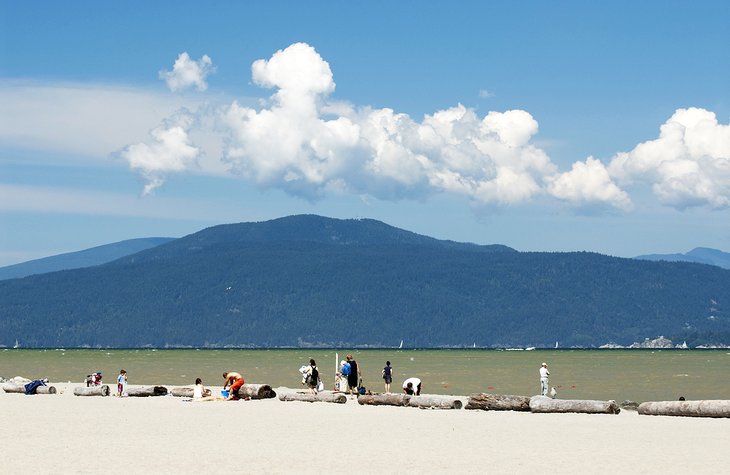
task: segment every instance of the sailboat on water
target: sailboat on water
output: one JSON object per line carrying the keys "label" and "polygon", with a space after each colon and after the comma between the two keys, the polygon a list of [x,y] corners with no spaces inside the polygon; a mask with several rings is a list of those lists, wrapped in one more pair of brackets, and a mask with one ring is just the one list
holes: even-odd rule
{"label": "sailboat on water", "polygon": [[402,349],[403,347],[403,340],[401,340],[398,349]]}
{"label": "sailboat on water", "polygon": [[16,339],[15,343],[13,347],[15,349],[19,348],[20,346],[19,341]]}

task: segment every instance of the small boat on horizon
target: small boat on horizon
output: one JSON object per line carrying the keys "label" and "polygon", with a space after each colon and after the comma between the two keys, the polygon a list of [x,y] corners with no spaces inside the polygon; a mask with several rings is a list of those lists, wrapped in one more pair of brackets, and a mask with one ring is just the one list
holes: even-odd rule
{"label": "small boat on horizon", "polygon": [[403,347],[403,340],[401,340],[398,349],[402,349]]}
{"label": "small boat on horizon", "polygon": [[13,347],[15,349],[19,348],[20,346],[19,341],[16,339],[15,343]]}

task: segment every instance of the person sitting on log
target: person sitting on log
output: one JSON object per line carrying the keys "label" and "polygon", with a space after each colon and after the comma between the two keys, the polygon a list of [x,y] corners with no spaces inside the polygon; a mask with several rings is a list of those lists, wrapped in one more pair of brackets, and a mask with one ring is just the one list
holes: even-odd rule
{"label": "person sitting on log", "polygon": [[240,373],[234,372],[227,372],[222,374],[225,379],[223,390],[226,390],[228,387],[229,393],[227,400],[235,400],[239,399],[237,392],[241,387],[244,383],[244,379]]}
{"label": "person sitting on log", "polygon": [[412,377],[405,380],[403,384],[403,389],[405,394],[419,396],[422,388],[422,383],[420,379],[415,377]]}

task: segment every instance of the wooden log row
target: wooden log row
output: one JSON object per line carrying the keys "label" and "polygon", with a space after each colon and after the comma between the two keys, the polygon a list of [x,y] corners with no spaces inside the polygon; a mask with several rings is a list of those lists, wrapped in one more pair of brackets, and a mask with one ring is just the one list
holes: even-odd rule
{"label": "wooden log row", "polygon": [[[19,385],[12,383],[4,383],[3,388],[4,392],[9,393],[18,393],[25,394],[25,389],[24,385]],[[36,390],[35,394],[57,394],[57,389],[53,386],[38,386]]]}
{"label": "wooden log row", "polygon": [[276,397],[276,392],[272,389],[270,385],[262,384],[244,384],[238,390],[236,394],[239,398],[244,399],[248,398],[253,399],[268,399]]}
{"label": "wooden log row", "polygon": [[75,387],[73,391],[74,395],[79,396],[100,396],[105,397],[110,395],[110,389],[108,385],[101,385],[99,386],[79,387]]}
{"label": "wooden log row", "polygon": [[599,414],[618,414],[621,409],[615,401],[611,400],[607,401],[589,400],[563,400],[555,399],[545,396],[533,396],[530,400],[529,404],[531,413],[576,413]]}
{"label": "wooden log row", "polygon": [[[181,397],[192,398],[194,393],[194,388],[188,387],[176,387],[171,389],[170,390],[170,395],[177,397]],[[203,392],[203,397],[209,397],[212,393],[210,389],[205,389]]]}
{"label": "wooden log row", "polygon": [[413,396],[404,394],[373,394],[371,395],[359,395],[357,399],[360,405],[380,405],[401,406],[416,407],[426,409],[461,409],[463,404],[460,399],[454,397],[430,395]]}
{"label": "wooden log row", "polygon": [[347,396],[342,393],[336,393],[327,391],[329,392],[321,392],[316,394],[308,393],[291,393],[279,395],[279,401],[290,401],[315,402],[324,402],[342,404],[347,403]]}
{"label": "wooden log row", "polygon": [[168,391],[166,387],[162,386],[128,386],[126,390],[126,395],[132,397],[146,397],[163,396],[167,395]]}
{"label": "wooden log row", "polygon": [[530,411],[530,396],[508,395],[504,395],[485,393],[476,393],[469,396],[465,409],[471,410],[514,411]]}
{"label": "wooden log row", "polygon": [[642,415],[657,415],[674,416],[697,417],[730,418],[730,400],[698,400],[694,401],[667,401],[645,402],[639,405],[638,409],[638,413]]}

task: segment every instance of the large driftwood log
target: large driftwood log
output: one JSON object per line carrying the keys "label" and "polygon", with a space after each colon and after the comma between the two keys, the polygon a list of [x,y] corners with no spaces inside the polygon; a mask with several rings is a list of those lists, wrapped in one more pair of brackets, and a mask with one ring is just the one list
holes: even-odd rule
{"label": "large driftwood log", "polygon": [[237,396],[243,399],[247,398],[254,399],[267,399],[276,397],[276,392],[272,389],[270,385],[262,384],[243,384],[237,392]]}
{"label": "large driftwood log", "polygon": [[544,396],[533,396],[530,400],[529,404],[531,412],[536,413],[577,413],[600,414],[619,414],[620,408],[616,402],[612,400],[607,401],[589,400],[566,400],[554,399]]}
{"label": "large driftwood log", "polygon": [[162,386],[129,386],[126,391],[126,395],[133,397],[144,397],[159,396],[163,396],[167,395],[168,391],[166,387]]}
{"label": "large driftwood log", "polygon": [[406,405],[410,407],[416,407],[424,409],[461,409],[463,404],[460,399],[453,397],[429,395],[422,395],[418,396],[410,396],[410,397]]}
{"label": "large driftwood log", "polygon": [[357,400],[360,405],[379,405],[402,406],[406,406],[412,396],[404,394],[373,394],[371,395],[358,395]]}
{"label": "large driftwood log", "polygon": [[675,416],[698,417],[730,418],[730,400],[698,400],[694,401],[668,401],[646,402],[639,405],[638,409],[638,413],[644,415],[660,415]]}
{"label": "large driftwood log", "polygon": [[321,402],[325,402],[343,404],[347,402],[347,398],[345,394],[341,393],[327,392],[321,392],[317,394],[305,393],[291,393],[279,395],[279,400],[284,401]]}
{"label": "large driftwood log", "polygon": [[[186,387],[178,387],[170,389],[170,395],[177,397],[183,397],[192,398],[194,393],[194,388]],[[203,397],[209,397],[212,393],[210,389],[205,389],[203,392]]]}
{"label": "large driftwood log", "polygon": [[508,395],[504,395],[485,393],[477,393],[470,395],[465,408],[471,410],[475,409],[501,411],[507,410],[516,411],[530,411],[530,396]]}
{"label": "large driftwood log", "polygon": [[[9,393],[25,393],[25,389],[24,385],[19,385],[11,383],[4,383],[3,388],[4,392]],[[58,392],[54,386],[39,386],[36,390],[35,394],[55,394]]]}
{"label": "large driftwood log", "polygon": [[79,396],[110,396],[110,389],[108,385],[101,385],[99,386],[79,387],[75,387],[73,391],[74,395]]}

